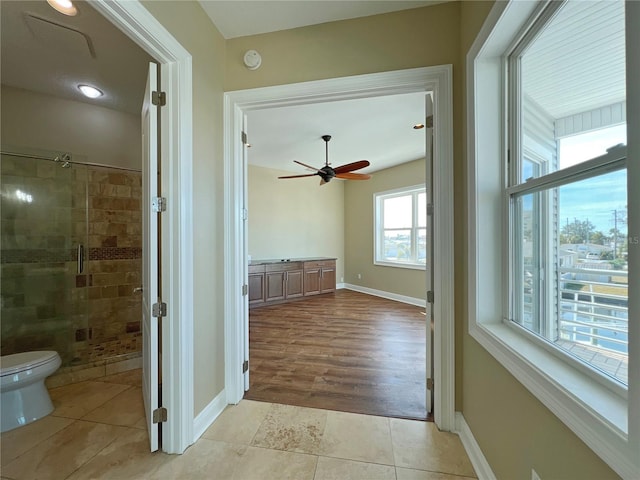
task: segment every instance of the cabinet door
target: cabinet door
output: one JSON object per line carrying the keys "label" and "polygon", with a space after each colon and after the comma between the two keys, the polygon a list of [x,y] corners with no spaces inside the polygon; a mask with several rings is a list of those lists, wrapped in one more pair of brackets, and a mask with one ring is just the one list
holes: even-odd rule
{"label": "cabinet door", "polygon": [[265,301],[277,300],[285,299],[285,280],[286,272],[283,271],[279,272],[268,272],[265,274],[266,286],[266,294]]}
{"label": "cabinet door", "polygon": [[320,268],[313,268],[304,270],[304,296],[319,294],[320,292],[320,280],[321,272]]}
{"label": "cabinet door", "polygon": [[325,293],[335,291],[336,287],[336,273],[335,268],[325,267],[321,269],[320,285],[320,289],[321,293]]}
{"label": "cabinet door", "polygon": [[265,302],[265,287],[264,283],[265,279],[263,272],[258,274],[248,274],[248,285],[249,305],[253,305]]}
{"label": "cabinet door", "polygon": [[286,298],[292,298],[299,297],[303,295],[303,270],[297,270],[295,271],[288,271],[286,281]]}

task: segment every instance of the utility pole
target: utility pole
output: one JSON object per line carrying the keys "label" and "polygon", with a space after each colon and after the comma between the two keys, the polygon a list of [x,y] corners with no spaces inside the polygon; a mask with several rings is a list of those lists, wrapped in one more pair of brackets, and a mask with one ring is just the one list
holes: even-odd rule
{"label": "utility pole", "polygon": [[617,210],[613,209],[614,217],[614,250],[613,259],[616,260],[617,258],[617,236],[618,232],[617,227],[617,223],[618,219]]}

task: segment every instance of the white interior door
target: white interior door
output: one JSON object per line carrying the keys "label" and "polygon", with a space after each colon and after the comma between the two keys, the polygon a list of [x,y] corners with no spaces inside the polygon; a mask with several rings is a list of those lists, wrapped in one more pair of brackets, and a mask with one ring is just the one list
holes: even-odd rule
{"label": "white interior door", "polygon": [[[426,106],[425,110],[426,114],[425,124],[426,144],[425,154],[426,162],[426,189],[427,205],[433,205],[433,102],[431,94],[427,92],[426,99]],[[426,238],[427,260],[427,292],[433,292],[434,286],[434,265],[435,259],[434,255],[433,208],[427,208],[427,233]],[[433,303],[429,302],[429,296],[428,294],[426,306],[427,335],[426,342],[426,366],[427,378],[433,382],[434,374],[433,367],[434,361],[433,354],[434,332]],[[431,382],[431,388],[427,387],[426,396],[426,403],[427,413],[433,412],[434,385]]]}
{"label": "white interior door", "polygon": [[[242,150],[243,154],[242,171],[243,178],[241,183],[243,186],[243,207],[244,211],[243,220],[243,245],[244,253],[243,257],[248,260],[248,191],[248,171],[248,148],[247,143],[248,127],[246,114],[243,114],[243,123],[242,130],[245,134],[243,141]],[[244,284],[247,285],[247,294],[243,297],[244,313],[243,331],[244,339],[244,361],[243,365],[244,375],[244,390],[248,392],[250,384],[249,380],[249,328],[248,289],[248,263],[245,261],[243,268]],[[245,371],[244,365],[247,366]]]}
{"label": "white interior door", "polygon": [[152,103],[152,92],[157,91],[157,64],[150,63],[142,111],[142,143],[143,163],[142,167],[143,199],[142,213],[143,229],[143,260],[142,264],[143,280],[142,323],[143,345],[143,378],[142,387],[147,425],[151,451],[158,451],[159,430],[161,423],[153,423],[153,413],[159,406],[158,331],[158,318],[153,316],[153,304],[158,302],[158,275],[159,271],[158,250],[158,214],[152,211],[152,200],[158,194],[158,107]]}

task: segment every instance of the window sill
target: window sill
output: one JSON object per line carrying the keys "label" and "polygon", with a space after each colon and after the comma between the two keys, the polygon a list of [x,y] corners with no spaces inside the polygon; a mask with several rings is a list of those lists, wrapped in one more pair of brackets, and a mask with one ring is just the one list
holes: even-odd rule
{"label": "window sill", "polygon": [[422,264],[402,263],[389,262],[379,261],[374,261],[374,265],[380,266],[391,267],[401,268],[426,271],[426,265]]}
{"label": "window sill", "polygon": [[541,402],[550,410],[606,462],[610,465],[618,465],[622,469],[616,469],[619,473],[628,472],[630,478],[636,467],[628,440],[628,405],[626,400],[592,379],[504,324],[498,322],[487,324],[470,324],[469,333],[476,340]]}

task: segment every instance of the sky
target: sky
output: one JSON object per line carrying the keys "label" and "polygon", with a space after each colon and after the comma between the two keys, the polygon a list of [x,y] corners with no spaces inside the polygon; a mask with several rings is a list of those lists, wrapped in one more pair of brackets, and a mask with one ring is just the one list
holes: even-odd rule
{"label": "sky", "polygon": [[[620,170],[569,185],[562,186],[559,190],[559,211],[560,221],[563,226],[567,221],[571,222],[576,219],[580,221],[588,220],[595,225],[595,229],[608,235],[610,229],[614,228],[614,214],[618,216],[618,230],[627,232],[626,224],[620,222],[621,217],[626,219],[627,191],[627,181],[626,170]],[[622,124],[597,131],[568,137],[561,139],[559,143],[559,156],[560,168],[565,168],[605,154],[607,149],[618,144],[626,144],[626,125]]]}

